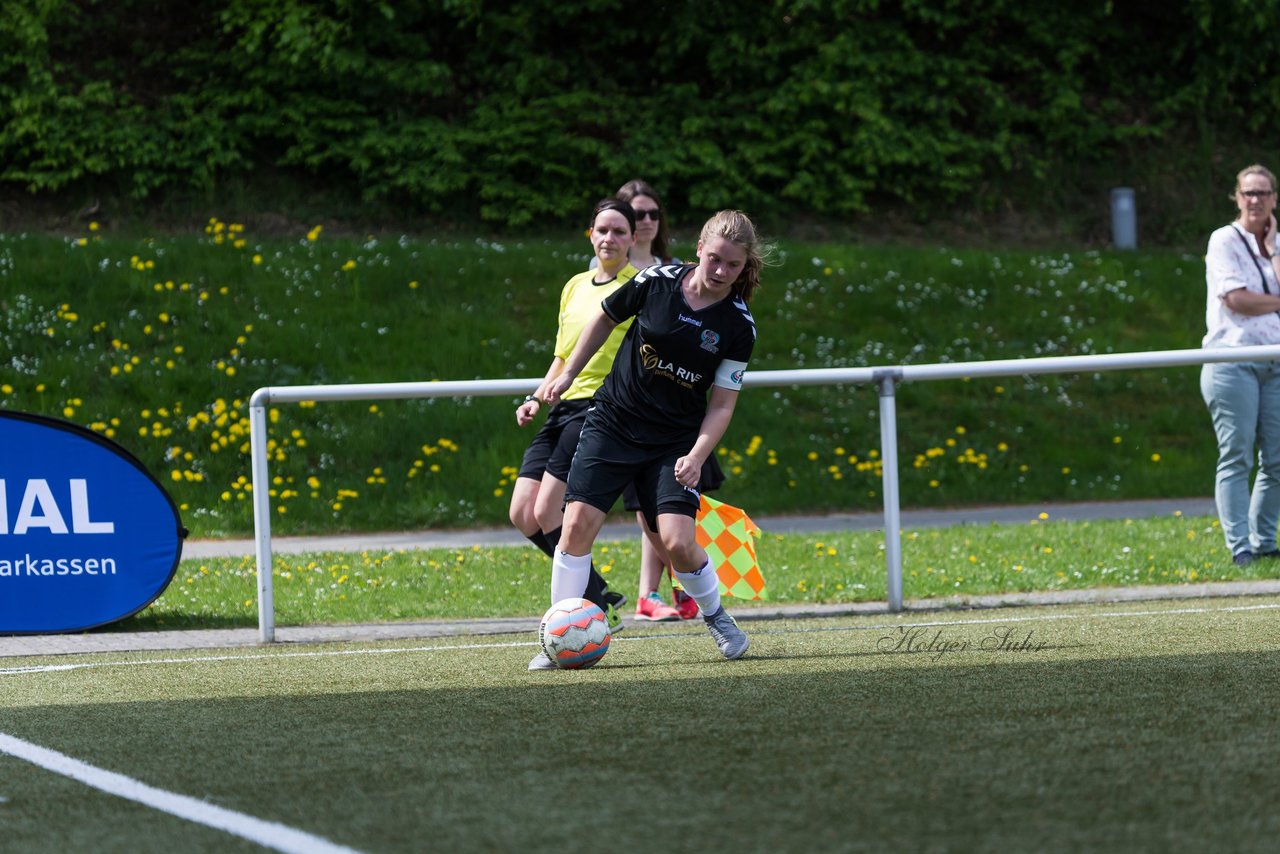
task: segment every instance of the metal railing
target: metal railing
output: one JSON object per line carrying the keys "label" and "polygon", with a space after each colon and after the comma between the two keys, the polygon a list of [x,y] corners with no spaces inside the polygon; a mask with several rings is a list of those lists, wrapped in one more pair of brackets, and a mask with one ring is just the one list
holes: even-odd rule
{"label": "metal railing", "polygon": [[[886,570],[888,608],[894,612],[902,610],[902,569],[895,387],[902,382],[1045,374],[1086,373],[1199,365],[1206,363],[1280,360],[1280,345],[1229,348],[1180,350],[862,368],[804,369],[748,372],[743,385],[750,387],[860,384],[874,384],[879,392]],[[275,641],[266,406],[274,403],[498,396],[531,393],[541,378],[518,379],[266,387],[257,389],[250,400],[251,450],[260,637],[263,643]]]}

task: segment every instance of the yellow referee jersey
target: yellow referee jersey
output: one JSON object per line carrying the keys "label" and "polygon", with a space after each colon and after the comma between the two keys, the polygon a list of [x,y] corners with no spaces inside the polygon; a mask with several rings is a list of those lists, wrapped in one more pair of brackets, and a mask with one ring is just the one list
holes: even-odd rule
{"label": "yellow referee jersey", "polygon": [[[564,360],[569,358],[585,326],[600,313],[602,300],[629,282],[639,271],[629,262],[620,270],[615,278],[605,283],[594,282],[595,270],[589,270],[573,277],[564,286],[561,296],[558,329],[555,344],[554,355]],[[593,396],[609,372],[622,340],[631,324],[630,318],[615,328],[604,344],[590,360],[563,396],[564,400],[587,399]]]}

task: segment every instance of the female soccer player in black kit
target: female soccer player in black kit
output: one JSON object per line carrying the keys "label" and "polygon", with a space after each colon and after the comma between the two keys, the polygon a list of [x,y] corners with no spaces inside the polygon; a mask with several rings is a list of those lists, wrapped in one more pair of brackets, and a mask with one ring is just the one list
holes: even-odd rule
{"label": "female soccer player in black kit", "polygon": [[[764,258],[751,220],[740,211],[720,211],[704,224],[697,247],[698,264],[649,267],[603,301],[600,314],[586,326],[563,371],[545,391],[549,403],[557,401],[618,323],[634,318],[607,378],[589,408],[569,474],[563,528],[552,569],[552,601],[581,596],[590,571],[592,546],[612,505],[628,483],[634,481],[644,514],[655,523],[681,585],[697,602],[719,651],[729,660],[743,656],[749,640],[721,605],[716,571],[694,536],[700,471],[730,423],[757,332],[747,303],[759,287]],[[544,669],[536,656],[529,669]]]}

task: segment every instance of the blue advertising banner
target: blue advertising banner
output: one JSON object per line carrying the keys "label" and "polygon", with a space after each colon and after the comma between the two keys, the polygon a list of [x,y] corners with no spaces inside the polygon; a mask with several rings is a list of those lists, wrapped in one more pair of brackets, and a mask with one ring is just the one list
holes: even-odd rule
{"label": "blue advertising banner", "polygon": [[128,450],[80,426],[42,416],[0,410],[0,634],[52,633],[80,631],[124,619],[146,607],[163,592],[176,571],[186,530],[167,491]]}

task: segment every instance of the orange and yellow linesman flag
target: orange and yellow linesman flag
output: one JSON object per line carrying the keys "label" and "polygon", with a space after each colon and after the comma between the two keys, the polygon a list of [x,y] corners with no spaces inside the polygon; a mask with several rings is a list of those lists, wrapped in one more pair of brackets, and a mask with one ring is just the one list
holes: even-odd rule
{"label": "orange and yellow linesman flag", "polygon": [[744,599],[764,600],[768,598],[764,579],[758,564],[754,539],[760,537],[760,529],[742,509],[728,505],[702,495],[696,519],[696,538],[699,545],[707,552],[712,564],[717,570],[721,594]]}

